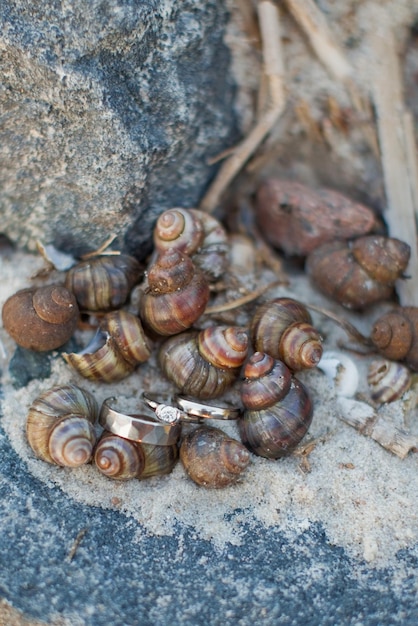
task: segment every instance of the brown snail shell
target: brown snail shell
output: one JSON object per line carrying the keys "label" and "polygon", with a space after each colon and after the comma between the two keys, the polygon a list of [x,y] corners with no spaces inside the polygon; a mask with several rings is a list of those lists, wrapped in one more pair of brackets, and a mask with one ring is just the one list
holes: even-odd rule
{"label": "brown snail shell", "polygon": [[41,287],[33,287],[21,290],[7,299],[2,310],[3,325],[5,329],[17,344],[27,349],[38,351],[46,351],[55,349],[66,343],[72,335],[76,327],[79,316],[79,312],[75,296],[61,284],[52,284]]}
{"label": "brown snail shell", "polygon": [[96,438],[93,426],[98,414],[98,407],[95,399],[89,392],[71,384],[67,384],[49,389],[36,398],[29,409],[26,426],[27,439],[36,456],[47,462],[61,466],[76,467],[89,462],[92,456]]}
{"label": "brown snail shell", "polygon": [[197,268],[189,257],[174,249],[170,249],[160,255],[148,270],[148,285],[140,300],[140,315],[145,324],[158,334],[167,336],[179,333],[191,327],[196,320],[202,315],[208,302],[210,293],[208,283],[202,272]]}
{"label": "brown snail shell", "polygon": [[374,303],[391,298],[395,281],[402,276],[409,262],[410,248],[406,243],[396,239],[377,235],[373,236],[362,237],[351,244],[337,241],[320,246],[309,255],[306,262],[306,270],[317,287],[326,295],[348,308],[357,309],[362,309]]}
{"label": "brown snail shell", "polygon": [[324,188],[315,190],[299,183],[276,179],[268,179],[261,184],[257,193],[257,219],[260,230],[266,240],[289,255],[305,256],[327,241],[352,239],[370,233],[376,226],[376,219],[372,210],[361,204],[354,202],[339,192]]}
{"label": "brown snail shell", "polygon": [[238,377],[240,369],[246,358],[248,349],[248,338],[245,330],[240,327],[215,326],[199,331],[191,330],[169,338],[161,345],[159,353],[159,361],[161,369],[168,379],[175,383],[181,392],[202,399],[214,398],[221,395]]}
{"label": "brown snail shell", "polygon": [[209,281],[217,280],[224,272],[228,264],[228,243],[227,234],[221,223],[214,217],[202,211],[194,209],[173,208],[162,213],[158,219],[154,231],[154,242],[156,249],[160,252],[174,248],[187,255],[192,257],[193,262],[202,270]]}
{"label": "brown snail shell", "polygon": [[131,441],[108,432],[104,432],[98,442],[95,450],[94,459],[95,464],[100,472],[109,478],[121,480],[128,480],[133,478],[142,479],[165,475],[172,471],[178,458],[178,449],[177,444],[166,446],[148,444]]}
{"label": "brown snail shell", "polygon": [[259,306],[254,313],[250,329],[252,342],[256,351],[264,352],[277,359],[284,361],[289,368],[295,371],[315,367],[318,363],[322,355],[322,344],[320,335],[311,324],[311,316],[303,304],[291,298],[277,298]]}
{"label": "brown snail shell", "polygon": [[402,361],[413,371],[418,371],[418,307],[400,307],[397,309],[389,312],[381,316],[374,322],[371,334],[371,341],[381,355],[391,360]]}
{"label": "brown snail shell", "polygon": [[379,359],[373,361],[369,366],[367,379],[371,394],[373,400],[380,403],[388,403],[400,398],[410,387],[412,380],[411,372],[406,366],[394,361],[383,359]]}
{"label": "brown snail shell", "polygon": [[118,255],[98,256],[91,259],[82,261],[74,266],[67,272],[65,284],[74,294],[81,310],[95,312],[104,312],[120,308],[126,302],[133,287],[140,279],[143,273],[139,262],[133,257],[123,254]]}
{"label": "brown snail shell", "polygon": [[245,409],[243,416],[239,421],[239,426],[242,442],[255,454],[268,458],[276,459],[289,454],[296,447],[306,434],[312,421],[313,407],[309,393],[305,386],[293,376],[285,364],[264,353],[256,352],[249,360],[245,367],[244,372],[245,379],[242,384],[241,396]]}
{"label": "brown snail shell", "polygon": [[141,322],[137,316],[122,310],[104,314],[101,319],[98,330],[91,343],[79,353],[63,353],[64,359],[84,377],[94,381],[112,382],[119,381],[131,374],[138,365],[149,359],[151,352],[151,342],[146,336]]}
{"label": "brown snail shell", "polygon": [[188,434],[183,438],[180,449],[180,459],[189,477],[197,484],[209,488],[223,488],[236,482],[247,467],[250,461],[249,451],[238,441],[230,437],[217,428],[210,428],[206,426],[201,426]]}

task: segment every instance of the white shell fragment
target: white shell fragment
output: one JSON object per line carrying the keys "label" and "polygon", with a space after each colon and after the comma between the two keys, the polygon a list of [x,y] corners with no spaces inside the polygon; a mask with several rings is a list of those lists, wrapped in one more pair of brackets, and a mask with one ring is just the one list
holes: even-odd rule
{"label": "white shell fragment", "polygon": [[412,377],[410,370],[403,364],[385,359],[376,359],[369,365],[368,374],[368,382],[372,399],[379,403],[387,403],[401,398],[411,385]]}
{"label": "white shell fragment", "polygon": [[52,265],[56,270],[61,271],[66,271],[75,265],[77,261],[72,255],[65,253],[59,250],[52,244],[43,244],[39,239],[36,243],[39,252],[46,262]]}
{"label": "white shell fragment", "polygon": [[317,367],[323,371],[333,384],[337,395],[348,398],[354,396],[357,390],[359,383],[359,374],[358,369],[354,361],[344,353],[336,351],[324,351],[322,357],[317,366]]}

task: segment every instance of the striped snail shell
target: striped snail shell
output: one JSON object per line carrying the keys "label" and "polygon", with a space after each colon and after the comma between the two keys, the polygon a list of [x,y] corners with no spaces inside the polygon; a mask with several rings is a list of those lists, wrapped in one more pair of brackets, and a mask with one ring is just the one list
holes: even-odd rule
{"label": "striped snail shell", "polygon": [[29,409],[26,426],[26,433],[29,444],[37,456],[44,461],[62,466],[77,467],[89,462],[91,458],[96,439],[94,427],[98,412],[98,408],[95,398],[88,392],[72,384],[67,384],[49,389],[36,398]]}
{"label": "striped snail shell", "polygon": [[311,423],[313,414],[313,408],[309,393],[305,386],[293,376],[285,364],[264,353],[256,352],[249,359],[244,370],[244,379],[241,390],[241,398],[245,408],[243,416],[239,421],[239,426],[242,442],[255,454],[268,458],[276,459],[289,454],[299,443],[305,435]]}
{"label": "striped snail shell", "polygon": [[140,304],[140,316],[144,323],[157,334],[167,336],[179,333],[191,327],[196,320],[202,315],[208,302],[210,293],[208,283],[202,272],[197,268],[189,257],[174,249],[170,249],[160,255],[149,268],[147,277],[148,285],[141,297]]}
{"label": "striped snail shell", "polygon": [[55,349],[61,346],[69,340],[75,330],[79,316],[79,312],[75,296],[61,284],[52,284],[48,286],[27,288],[19,291],[7,299],[2,310],[3,326],[10,336],[15,340],[17,344],[27,349],[38,351],[46,351]]}
{"label": "striped snail shell", "polygon": [[142,269],[138,261],[132,256],[122,254],[109,256],[105,255],[82,261],[73,267],[67,272],[65,284],[74,294],[81,310],[93,312],[104,312],[120,308],[127,300],[132,288],[140,279],[142,275]]}
{"label": "striped snail shell", "polygon": [[406,366],[394,361],[390,361],[386,359],[378,359],[371,362],[368,369],[368,375],[367,379],[371,394],[372,399],[379,403],[387,403],[401,398],[411,385],[412,379],[411,372]]}
{"label": "striped snail shell", "polygon": [[396,280],[401,278],[408,264],[410,255],[410,249],[409,245],[397,239],[381,236],[363,236],[351,243],[336,241],[322,245],[313,251],[307,258],[306,269],[312,280],[323,293],[348,308],[355,309],[361,309],[374,303],[391,298],[393,294],[393,288]]}
{"label": "striped snail shell", "polygon": [[403,361],[413,371],[418,371],[418,307],[400,307],[381,316],[374,322],[371,334],[371,341],[381,355],[390,360]]}
{"label": "striped snail shell", "polygon": [[189,433],[183,438],[180,449],[180,459],[189,477],[197,484],[209,488],[223,488],[236,482],[247,467],[250,461],[250,456],[248,451],[242,443],[228,436],[220,429],[202,426]]}
{"label": "striped snail shell", "polygon": [[161,345],[159,353],[159,362],[163,373],[184,393],[202,399],[214,398],[220,396],[237,378],[247,355],[248,347],[248,339],[245,329],[239,327],[215,326],[199,331],[191,330],[169,338]]}
{"label": "striped snail shell", "polygon": [[89,345],[79,353],[63,353],[64,360],[83,376],[91,380],[107,382],[113,382],[121,380],[133,372],[137,365],[146,361],[151,355],[151,343],[145,334],[141,322],[137,316],[122,310],[106,314],[102,317],[96,334]]}
{"label": "striped snail shell", "polygon": [[202,270],[209,281],[217,280],[224,272],[228,264],[228,240],[226,231],[220,222],[212,216],[202,211],[195,209],[173,208],[162,213],[158,219],[154,231],[154,242],[156,249],[160,252],[174,248],[187,255],[192,257],[193,262]]}
{"label": "striped snail shell", "polygon": [[320,335],[312,325],[312,319],[306,307],[301,303],[293,299],[282,297],[265,303],[257,308],[253,317],[250,330],[253,344],[256,351],[264,352],[275,358],[283,361],[288,367],[294,371],[311,368],[317,365],[322,355],[322,345]]}
{"label": "striped snail shell", "polygon": [[104,432],[98,442],[95,450],[94,461],[99,471],[106,476],[113,479],[128,480],[133,478],[144,479],[154,476],[161,476],[170,473],[174,467],[178,457],[178,450],[177,443],[167,446],[147,444],[128,440],[108,432]]}

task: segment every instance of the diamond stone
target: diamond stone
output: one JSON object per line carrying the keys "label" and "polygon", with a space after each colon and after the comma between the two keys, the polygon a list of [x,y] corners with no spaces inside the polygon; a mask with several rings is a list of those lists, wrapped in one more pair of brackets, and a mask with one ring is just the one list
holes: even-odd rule
{"label": "diamond stone", "polygon": [[176,423],[180,421],[180,416],[181,414],[179,410],[174,407],[161,404],[156,407],[155,412],[157,418],[161,421],[167,423],[172,424]]}

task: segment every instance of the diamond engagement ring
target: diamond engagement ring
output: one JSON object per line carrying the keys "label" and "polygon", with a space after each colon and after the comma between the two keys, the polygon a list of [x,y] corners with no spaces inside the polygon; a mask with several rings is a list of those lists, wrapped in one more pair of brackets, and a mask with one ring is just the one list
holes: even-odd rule
{"label": "diamond engagement ring", "polygon": [[154,410],[157,419],[161,420],[161,422],[170,423],[186,422],[199,423],[206,419],[229,420],[235,420],[239,418],[241,414],[240,409],[234,407],[224,402],[219,402],[215,405],[202,403],[187,396],[177,395],[172,396],[155,394],[148,392],[143,392],[142,398],[149,407]]}
{"label": "diamond engagement ring", "polygon": [[[103,403],[99,417],[99,422],[103,428],[123,438],[134,441],[158,445],[171,445],[177,442],[181,432],[181,422],[172,419],[163,421],[156,420],[146,415],[138,414],[125,414],[116,410],[109,405],[117,402],[117,398],[109,397]],[[174,407],[167,407],[175,411]]]}

